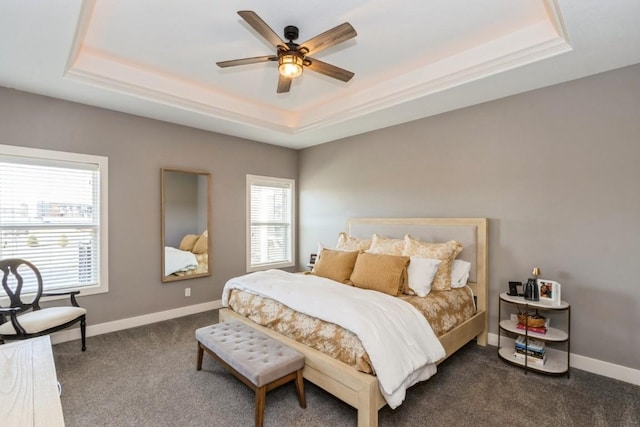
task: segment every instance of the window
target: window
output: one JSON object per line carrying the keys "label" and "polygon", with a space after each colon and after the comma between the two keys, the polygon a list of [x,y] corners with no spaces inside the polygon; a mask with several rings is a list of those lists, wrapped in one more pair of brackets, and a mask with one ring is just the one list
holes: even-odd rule
{"label": "window", "polygon": [[[69,289],[80,289],[83,295],[108,292],[107,233],[107,171],[108,161],[106,157],[0,145],[0,259],[21,258],[32,262],[41,273],[45,291],[57,291]],[[35,291],[37,284],[34,279],[25,278],[23,292]],[[0,297],[5,296],[4,291],[0,286]]]}
{"label": "window", "polygon": [[247,271],[254,271],[272,268],[290,267],[294,265],[294,200],[295,180],[259,176],[247,175]]}

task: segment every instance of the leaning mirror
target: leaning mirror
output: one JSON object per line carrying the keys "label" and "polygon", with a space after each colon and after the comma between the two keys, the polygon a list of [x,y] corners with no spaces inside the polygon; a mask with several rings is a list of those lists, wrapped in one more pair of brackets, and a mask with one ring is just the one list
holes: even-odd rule
{"label": "leaning mirror", "polygon": [[168,282],[206,276],[211,275],[211,270],[209,253],[210,243],[209,233],[210,227],[210,197],[211,175],[205,172],[163,168],[161,172],[162,192],[162,208],[161,212],[162,232],[162,282]]}

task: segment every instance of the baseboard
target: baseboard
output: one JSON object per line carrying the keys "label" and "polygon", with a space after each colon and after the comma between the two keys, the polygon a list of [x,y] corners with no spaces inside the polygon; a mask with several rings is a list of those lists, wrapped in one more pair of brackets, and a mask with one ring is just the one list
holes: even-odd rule
{"label": "baseboard", "polygon": [[[87,336],[94,336],[149,324],[172,319],[202,312],[222,308],[222,304],[221,300],[214,301],[159,312],[93,325],[88,325],[86,332]],[[79,328],[75,328],[57,332],[51,335],[52,344],[56,344],[74,340],[79,340],[81,336]]]}
{"label": "baseboard", "polygon": [[[636,385],[640,385],[640,370],[634,369],[587,357],[572,353],[570,356],[570,361],[571,367],[579,369]],[[497,347],[498,343],[498,334],[488,333],[488,344]]]}

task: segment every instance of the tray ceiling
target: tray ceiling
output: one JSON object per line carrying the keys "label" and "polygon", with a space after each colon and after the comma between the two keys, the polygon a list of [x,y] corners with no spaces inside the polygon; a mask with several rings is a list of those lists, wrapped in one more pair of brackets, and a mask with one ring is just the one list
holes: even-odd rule
{"label": "tray ceiling", "polygon": [[[603,71],[640,62],[640,32],[631,16],[640,16],[640,2],[624,1],[485,0],[478,2],[459,0],[418,2],[405,0],[371,2],[362,0],[324,1],[234,2],[211,0],[164,1],[150,0],[51,0],[47,2],[4,0],[0,20],[0,57],[7,59],[0,69],[1,85],[272,144],[302,148],[385,127]],[[352,23],[358,37],[323,51],[313,57],[356,73],[348,84],[307,70],[293,81],[290,93],[276,94],[277,63],[270,62],[223,69],[216,67],[216,61],[274,54],[274,49],[237,15],[237,9],[253,10],[282,38],[285,25],[300,27],[299,43],[344,22]]]}

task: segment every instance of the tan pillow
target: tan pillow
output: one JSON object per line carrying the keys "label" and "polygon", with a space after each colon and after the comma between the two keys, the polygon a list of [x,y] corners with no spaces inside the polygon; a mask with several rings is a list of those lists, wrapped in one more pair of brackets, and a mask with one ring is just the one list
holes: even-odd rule
{"label": "tan pillow", "polygon": [[318,276],[328,278],[346,284],[350,284],[349,279],[353,270],[359,251],[350,251],[323,249],[319,255],[313,269],[313,273]]}
{"label": "tan pillow", "polygon": [[403,256],[403,251],[405,243],[403,239],[391,239],[385,238],[377,234],[373,234],[370,248],[367,251],[368,253],[399,256]]}
{"label": "tan pillow", "polygon": [[400,295],[403,288],[407,280],[407,267],[410,257],[375,254],[365,252],[360,254],[357,259],[351,277],[351,281],[353,285],[360,288],[369,289],[385,293],[393,296]]}
{"label": "tan pillow", "polygon": [[208,249],[208,238],[206,235],[202,235],[200,236],[199,236],[195,244],[192,249],[193,254],[200,254],[207,253]]}
{"label": "tan pillow", "polygon": [[432,283],[432,290],[437,291],[451,290],[451,274],[452,264],[456,257],[462,250],[462,246],[459,242],[452,240],[445,243],[434,243],[422,242],[413,238],[409,235],[405,235],[405,245],[403,255],[411,257],[411,256],[441,260],[441,262]]}
{"label": "tan pillow", "polygon": [[336,245],[336,249],[354,251],[367,250],[371,245],[371,239],[359,239],[354,237],[350,237],[344,232],[339,233],[338,241]]}
{"label": "tan pillow", "polygon": [[200,236],[192,234],[189,234],[184,236],[179,246],[179,249],[185,251],[192,251],[193,248]]}

